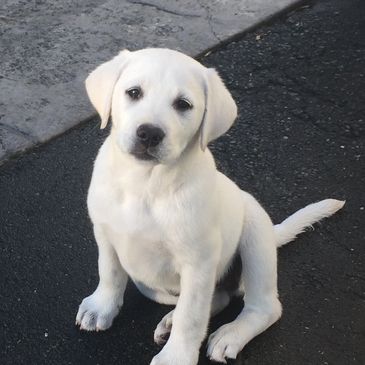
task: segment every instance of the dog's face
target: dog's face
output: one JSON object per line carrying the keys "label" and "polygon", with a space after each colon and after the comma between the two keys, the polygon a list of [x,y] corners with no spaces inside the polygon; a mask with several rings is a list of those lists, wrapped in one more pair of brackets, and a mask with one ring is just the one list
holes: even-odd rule
{"label": "dog's face", "polygon": [[114,89],[112,108],[112,117],[119,147],[123,152],[132,154],[138,159],[156,161],[166,163],[176,160],[197,133],[203,118],[205,103],[203,84],[203,80],[199,71],[202,67],[199,63],[187,62],[181,68],[181,62],[176,61],[175,57],[160,57],[159,53],[154,53],[147,57],[143,54],[137,54],[131,57]]}
{"label": "dog's face", "polygon": [[92,102],[102,118],[102,128],[106,124],[111,113],[113,122],[113,132],[121,152],[132,155],[138,160],[150,163],[159,163],[168,164],[176,161],[189,145],[199,140],[202,150],[206,147],[207,143],[225,132],[232,124],[236,116],[236,106],[232,98],[215,71],[206,68],[192,58],[175,51],[164,49],[146,49],[135,52],[123,51],[112,60],[102,65],[90,74],[86,82],[87,91]]}

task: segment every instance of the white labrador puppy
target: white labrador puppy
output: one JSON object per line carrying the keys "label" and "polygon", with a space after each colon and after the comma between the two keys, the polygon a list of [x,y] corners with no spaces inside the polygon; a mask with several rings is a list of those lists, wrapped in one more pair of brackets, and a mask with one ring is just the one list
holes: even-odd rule
{"label": "white labrador puppy", "polygon": [[111,114],[113,122],[111,132],[98,153],[88,196],[88,207],[99,251],[99,284],[94,293],[82,301],[75,321],[84,330],[104,330],[110,327],[123,304],[123,296],[129,276],[144,295],[162,304],[176,304],[175,310],[165,316],[155,330],[155,341],[160,344],[168,340],[160,353],[153,358],[151,365],[195,365],[198,361],[199,348],[206,334],[210,315],[219,312],[229,303],[231,296],[244,293],[245,307],[234,321],[223,326],[209,337],[207,355],[213,360],[224,363],[226,358],[234,358],[252,338],[261,333],[279,319],[282,312],[277,290],[277,248],[293,239],[308,226],[340,209],[345,202],[331,199],[307,206],[275,227],[266,212],[251,195],[241,190],[230,180],[217,170],[207,144],[228,130],[236,118],[237,110],[235,102],[214,69],[208,69],[190,57],[169,49],[145,49],[136,52],[122,51],[117,57],[103,64],[90,74],[86,81],[86,88],[92,103],[101,117],[101,128],[105,127]]}

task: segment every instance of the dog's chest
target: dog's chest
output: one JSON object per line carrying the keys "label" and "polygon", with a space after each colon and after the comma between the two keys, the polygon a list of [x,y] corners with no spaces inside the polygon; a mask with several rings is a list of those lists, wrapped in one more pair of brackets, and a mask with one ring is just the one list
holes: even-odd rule
{"label": "dog's chest", "polygon": [[171,249],[168,244],[169,233],[165,224],[161,223],[160,212],[165,210],[158,203],[152,204],[146,197],[134,195],[123,194],[117,191],[108,189],[99,189],[89,193],[89,211],[94,224],[102,224],[105,228],[108,239],[113,245],[124,268],[133,279],[138,280],[153,287],[174,287],[178,279]]}
{"label": "dog's chest", "polygon": [[116,234],[120,235],[127,236],[131,239],[136,239],[150,241],[155,241],[160,239],[162,233],[155,210],[147,198],[141,194],[126,194],[120,189],[113,187],[107,187],[97,186],[89,190],[88,203],[89,213],[94,223],[106,225],[110,227]]}

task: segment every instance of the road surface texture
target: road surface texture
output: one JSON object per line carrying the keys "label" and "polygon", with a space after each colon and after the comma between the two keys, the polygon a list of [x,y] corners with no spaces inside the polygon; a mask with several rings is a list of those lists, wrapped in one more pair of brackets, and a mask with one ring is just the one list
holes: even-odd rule
{"label": "road surface texture", "polygon": [[113,57],[123,48],[135,49],[154,46],[176,48],[191,55],[196,55],[224,40],[251,27],[296,4],[299,0],[133,0],[49,0],[45,1],[13,0],[2,0],[0,4],[0,31],[1,41],[0,66],[0,163],[13,155],[62,133],[86,119],[90,119],[95,112],[88,101],[84,87],[84,80],[87,74],[99,64]]}
{"label": "road surface texture", "polygon": [[[365,97],[365,2],[361,0],[323,0],[295,12],[203,58],[201,62],[218,69],[238,103],[239,117],[235,125],[227,134],[212,145],[218,166],[242,188],[254,194],[269,212],[275,222],[279,222],[292,212],[308,203],[331,197],[348,200],[343,211],[319,224],[279,251],[279,288],[284,310],[282,319],[268,330],[248,344],[232,364],[309,365],[326,364],[331,365],[364,364],[364,311],[365,163],[364,101]],[[45,145],[9,162],[0,168],[0,242],[0,359],[1,364],[121,364],[126,365],[147,364],[160,349],[153,343],[153,330],[162,317],[170,308],[153,303],[139,294],[131,283],[127,289],[124,306],[111,329],[103,333],[81,333],[74,324],[77,308],[82,299],[93,291],[97,284],[97,251],[86,209],[86,195],[95,155],[106,134],[98,129],[98,119],[93,119]],[[240,300],[235,302],[211,322],[210,331],[236,316],[241,306]],[[200,364],[208,364],[203,347]]]}

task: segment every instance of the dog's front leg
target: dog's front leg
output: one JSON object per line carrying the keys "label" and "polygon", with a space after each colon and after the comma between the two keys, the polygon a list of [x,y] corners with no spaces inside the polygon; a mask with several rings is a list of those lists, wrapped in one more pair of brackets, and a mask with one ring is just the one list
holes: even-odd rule
{"label": "dog's front leg", "polygon": [[242,275],[241,279],[244,285],[245,295],[244,300],[245,306],[235,320],[222,326],[209,337],[207,355],[213,361],[225,363],[227,358],[234,359],[249,341],[269,327],[279,319],[281,314],[281,305],[278,298],[277,285],[277,263],[276,240],[272,223],[268,215],[255,199],[249,195],[245,195],[245,221],[239,246],[242,262]]}
{"label": "dog's front leg", "polygon": [[190,263],[182,267],[181,273],[180,294],[178,302],[173,315],[173,324],[170,336],[168,341],[160,353],[153,358],[151,365],[196,365],[198,361],[200,346],[205,336],[209,320],[211,303],[215,285],[216,269],[216,260],[204,258],[204,262],[197,262],[194,266]]}
{"label": "dog's front leg", "polygon": [[80,328],[88,331],[99,330],[105,330],[111,326],[114,318],[118,313],[123,303],[124,294],[128,278],[127,274],[121,265],[116,252],[112,245],[110,244],[105,235],[101,226],[94,225],[94,233],[98,246],[99,256],[98,260],[99,278],[99,283],[94,293],[84,299],[79,308],[76,319],[76,324],[80,325]]}

